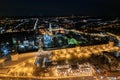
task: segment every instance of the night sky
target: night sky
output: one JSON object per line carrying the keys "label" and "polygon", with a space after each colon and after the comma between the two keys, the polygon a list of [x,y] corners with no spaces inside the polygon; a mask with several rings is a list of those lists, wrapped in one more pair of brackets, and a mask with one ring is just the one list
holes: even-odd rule
{"label": "night sky", "polygon": [[89,15],[96,16],[119,16],[120,14],[120,1],[118,0],[2,0],[2,1],[0,0],[0,16],[43,16],[41,15],[48,16],[65,15],[70,15],[74,14],[81,15],[87,15],[91,16]]}

